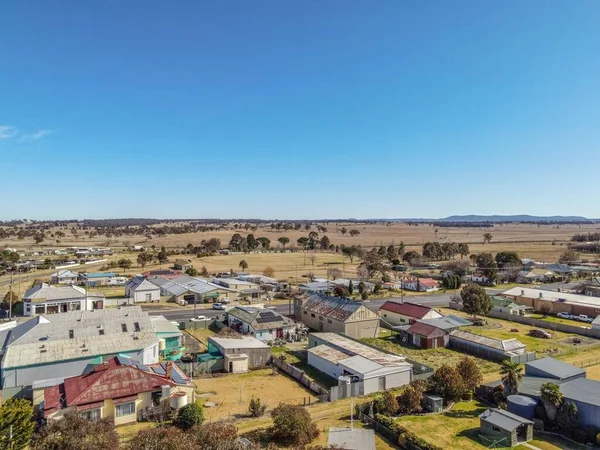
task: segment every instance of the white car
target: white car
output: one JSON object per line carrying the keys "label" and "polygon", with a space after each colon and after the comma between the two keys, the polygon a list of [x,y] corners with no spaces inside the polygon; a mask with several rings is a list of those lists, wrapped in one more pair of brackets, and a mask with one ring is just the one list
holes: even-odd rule
{"label": "white car", "polygon": [[212,305],[212,309],[217,310],[226,310],[226,308],[224,304],[219,303],[215,303]]}
{"label": "white car", "polygon": [[193,322],[197,322],[209,320],[208,319],[206,316],[200,315],[195,317],[191,319],[189,319]]}
{"label": "white car", "polygon": [[220,303],[226,304],[230,303],[230,300],[228,298],[224,298],[220,300]]}
{"label": "white car", "polygon": [[565,319],[571,319],[572,317],[572,315],[566,312],[559,312],[557,315],[557,317]]}

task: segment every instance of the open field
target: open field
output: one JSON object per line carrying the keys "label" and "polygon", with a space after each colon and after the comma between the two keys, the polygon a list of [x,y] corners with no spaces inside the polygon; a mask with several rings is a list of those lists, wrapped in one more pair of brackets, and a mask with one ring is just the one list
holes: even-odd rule
{"label": "open field", "polygon": [[206,394],[205,401],[215,403],[215,407],[205,408],[205,420],[216,420],[243,417],[247,414],[248,404],[253,395],[257,396],[262,402],[268,406],[267,412],[282,402],[293,404],[302,404],[317,401],[313,394],[291,379],[283,375],[272,375],[271,369],[261,369],[242,374],[230,374],[194,380],[200,394]]}

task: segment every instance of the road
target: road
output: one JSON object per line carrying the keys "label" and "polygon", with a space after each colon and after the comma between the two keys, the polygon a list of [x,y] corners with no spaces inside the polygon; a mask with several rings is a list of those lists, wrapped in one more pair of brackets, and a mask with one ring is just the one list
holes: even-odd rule
{"label": "road", "polygon": [[[198,315],[202,315],[211,318],[223,315],[224,311],[205,309],[197,309],[197,311],[190,310],[148,311],[151,315],[160,314],[169,320],[180,321],[188,320]],[[453,293],[443,293],[439,294],[435,294],[415,296],[405,296],[403,301],[434,307],[447,307]],[[376,312],[386,301],[401,301],[401,297],[391,297],[393,298],[374,299],[364,302],[364,305]],[[282,314],[286,314],[293,313],[293,302],[289,304],[280,304],[274,306],[275,311]],[[503,291],[503,289],[487,289],[488,294],[496,294]]]}

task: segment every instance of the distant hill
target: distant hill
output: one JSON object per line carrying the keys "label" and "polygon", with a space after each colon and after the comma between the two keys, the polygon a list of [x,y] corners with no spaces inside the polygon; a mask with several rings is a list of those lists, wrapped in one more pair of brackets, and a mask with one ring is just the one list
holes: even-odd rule
{"label": "distant hill", "polygon": [[521,215],[455,215],[440,219],[443,222],[537,222],[588,222],[593,222],[589,219],[581,216],[543,216]]}

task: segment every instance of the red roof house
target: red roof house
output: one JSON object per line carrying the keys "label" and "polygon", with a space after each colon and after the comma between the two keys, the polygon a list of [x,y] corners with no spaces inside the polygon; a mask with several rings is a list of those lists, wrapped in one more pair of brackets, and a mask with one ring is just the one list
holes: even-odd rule
{"label": "red roof house", "polygon": [[381,318],[385,321],[392,325],[401,325],[412,324],[418,319],[432,319],[444,317],[440,313],[429,307],[408,302],[401,303],[393,301],[387,301],[379,309]]}
{"label": "red roof house", "polygon": [[44,413],[47,418],[59,418],[67,412],[73,410],[81,412],[90,418],[113,417],[116,424],[135,422],[145,408],[154,406],[165,400],[170,401],[171,397],[182,392],[186,393],[189,401],[193,401],[194,387],[192,380],[181,372],[179,368],[171,363],[164,363],[145,366],[127,358],[118,356],[96,366],[93,371],[83,375],[65,379],[62,384],[44,389]]}
{"label": "red roof house", "polygon": [[435,326],[421,322],[416,322],[410,326],[407,331],[411,344],[423,348],[438,348],[445,347],[449,340],[449,333]]}

